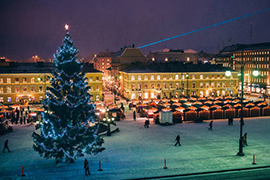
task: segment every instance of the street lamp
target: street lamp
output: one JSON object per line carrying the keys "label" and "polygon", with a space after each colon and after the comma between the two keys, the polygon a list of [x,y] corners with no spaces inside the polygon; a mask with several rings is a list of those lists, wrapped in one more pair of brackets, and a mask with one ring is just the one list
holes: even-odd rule
{"label": "street lamp", "polygon": [[111,136],[110,124],[113,124],[114,122],[114,117],[111,118],[105,117],[104,116],[103,120],[106,124],[107,122],[107,136]]}
{"label": "street lamp", "polygon": [[[241,62],[236,60],[233,61],[237,62],[241,67],[241,80],[240,78],[241,82],[241,106],[240,123],[240,130],[239,147],[239,152],[236,154],[239,156],[244,156],[243,149],[242,139],[243,123],[244,125],[243,118],[243,92],[244,76],[244,66],[248,63],[253,63],[256,67],[256,63],[250,60],[249,61],[245,61],[244,63],[243,58],[243,46],[242,48],[242,60]],[[258,72],[257,67],[253,72],[253,76],[258,76],[259,73]],[[225,74],[226,76],[230,77],[231,75],[231,71],[226,71]]]}

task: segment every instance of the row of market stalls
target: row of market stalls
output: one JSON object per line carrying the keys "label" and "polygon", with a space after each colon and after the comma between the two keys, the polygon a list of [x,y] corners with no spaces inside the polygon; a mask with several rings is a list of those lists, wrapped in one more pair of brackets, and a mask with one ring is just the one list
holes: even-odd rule
{"label": "row of market stalls", "polygon": [[[168,121],[163,119],[164,113],[172,113],[172,118],[169,123],[178,123],[184,121],[190,121],[203,120],[216,119],[233,118],[240,117],[241,109],[241,102],[240,98],[228,96],[226,97],[211,97],[207,98],[203,97],[195,98],[194,97],[188,98],[179,98],[165,99],[139,100],[134,100],[131,102],[131,106],[136,108],[141,117],[153,118],[156,123],[168,123]],[[254,102],[245,98],[243,101],[243,117],[270,116],[270,108],[267,102],[263,101],[256,101]]]}
{"label": "row of market stalls", "polygon": [[97,101],[93,104],[95,104],[95,113],[98,120],[102,120],[104,117],[109,116],[114,118],[114,120],[119,121],[121,120],[119,119],[124,119],[125,117],[124,113],[124,109],[112,103],[114,102],[110,101],[109,101],[104,104],[105,103],[101,101]]}

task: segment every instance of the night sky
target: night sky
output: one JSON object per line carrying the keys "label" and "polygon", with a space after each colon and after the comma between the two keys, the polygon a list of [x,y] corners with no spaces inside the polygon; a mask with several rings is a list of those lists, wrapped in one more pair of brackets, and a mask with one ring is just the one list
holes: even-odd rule
{"label": "night sky", "polygon": [[[35,55],[45,59],[52,59],[65,34],[64,25],[69,23],[71,38],[75,41],[75,45],[79,50],[79,55],[83,57],[109,49],[111,51],[118,51],[122,47],[133,44],[137,47],[160,40],[204,27],[268,8],[270,8],[270,0],[94,0],[0,0],[0,55],[12,60],[26,60]],[[270,42],[270,10],[265,12],[191,34],[168,41],[141,49],[146,54],[150,51],[155,51],[167,48],[175,49],[179,48],[184,50],[191,49],[198,51],[202,50],[209,53],[216,53],[218,49],[218,43],[220,48],[231,44],[244,43],[250,43],[250,22],[253,21],[253,43]],[[232,42],[227,42],[230,37]]]}

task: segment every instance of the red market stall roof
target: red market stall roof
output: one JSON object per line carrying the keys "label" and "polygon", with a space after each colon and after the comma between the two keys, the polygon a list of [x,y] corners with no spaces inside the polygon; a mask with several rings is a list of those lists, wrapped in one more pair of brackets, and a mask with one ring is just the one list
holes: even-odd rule
{"label": "red market stall roof", "polygon": [[167,112],[172,110],[173,109],[167,107],[162,109],[163,112]]}

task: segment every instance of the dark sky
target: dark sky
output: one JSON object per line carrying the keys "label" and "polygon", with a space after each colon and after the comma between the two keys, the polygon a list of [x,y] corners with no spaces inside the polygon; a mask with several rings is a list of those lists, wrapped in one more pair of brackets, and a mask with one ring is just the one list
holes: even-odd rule
{"label": "dark sky", "polygon": [[[70,34],[75,42],[75,46],[79,49],[79,55],[85,57],[108,49],[112,51],[117,51],[122,47],[133,44],[137,47],[163,39],[244,15],[265,9],[270,7],[270,0],[0,0],[0,57],[4,55],[7,59],[20,60],[30,59],[33,55],[37,55],[42,58],[52,58],[58,46],[62,45],[62,40],[65,34],[64,25],[66,23],[70,25]],[[216,53],[219,44],[220,48],[230,44],[227,39],[232,38],[233,44],[250,42],[250,22],[253,21],[253,43],[270,42],[270,11],[266,11],[252,16],[201,31],[168,41],[141,49],[146,54],[150,51],[154,51],[169,48],[193,49],[197,51],[205,51],[209,53]]]}

